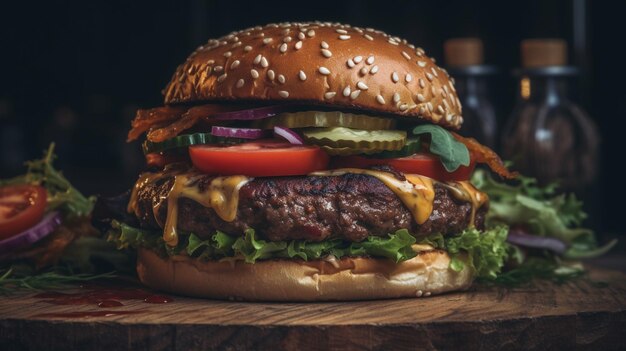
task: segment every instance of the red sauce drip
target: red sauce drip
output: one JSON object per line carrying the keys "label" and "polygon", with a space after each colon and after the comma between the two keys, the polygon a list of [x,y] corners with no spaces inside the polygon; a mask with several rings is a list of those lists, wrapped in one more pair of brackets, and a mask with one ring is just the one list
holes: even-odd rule
{"label": "red sauce drip", "polygon": [[39,314],[33,317],[50,318],[75,318],[98,317],[106,317],[122,315],[126,315],[137,314],[145,311],[113,311],[102,310],[98,311],[76,312],[47,313]]}
{"label": "red sauce drip", "polygon": [[[121,301],[128,300],[140,300],[145,303],[158,304],[168,303],[174,301],[172,297],[164,295],[158,295],[144,289],[97,285],[81,286],[81,291],[68,293],[62,292],[47,292],[34,295],[33,297],[39,299],[43,302],[55,305],[87,305],[96,306],[100,308],[111,308],[120,307],[126,305]],[[46,313],[35,316],[36,317],[75,318],[86,317],[102,317],[140,313],[143,311],[96,311],[92,312],[76,312]]]}
{"label": "red sauce drip", "polygon": [[146,297],[144,300],[145,303],[158,304],[162,304],[172,302],[173,300],[172,298],[168,296],[158,295],[153,295]]}

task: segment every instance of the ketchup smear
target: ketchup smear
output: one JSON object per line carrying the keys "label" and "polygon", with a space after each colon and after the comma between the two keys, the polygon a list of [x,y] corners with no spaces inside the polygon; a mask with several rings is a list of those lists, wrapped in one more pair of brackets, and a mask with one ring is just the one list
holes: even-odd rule
{"label": "ketchup smear", "polygon": [[[162,304],[174,301],[172,297],[164,295],[159,295],[143,289],[106,286],[98,285],[93,285],[89,286],[82,286],[81,291],[72,293],[56,292],[47,292],[34,295],[34,298],[39,299],[43,302],[56,305],[87,305],[96,306],[100,308],[112,308],[124,306],[123,300],[141,300],[145,303],[156,304]],[[119,311],[102,310],[98,311],[49,313],[40,314],[35,317],[79,318],[80,317],[104,317],[120,315],[126,315],[140,313],[145,311]]]}

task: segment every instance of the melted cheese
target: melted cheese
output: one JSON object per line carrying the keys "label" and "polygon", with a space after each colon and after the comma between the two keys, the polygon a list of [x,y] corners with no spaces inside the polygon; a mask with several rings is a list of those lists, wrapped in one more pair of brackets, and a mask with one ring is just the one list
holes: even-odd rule
{"label": "melted cheese", "polygon": [[316,172],[309,174],[313,176],[338,176],[350,173],[355,174],[365,174],[374,177],[384,183],[390,190],[394,192],[411,212],[414,218],[418,224],[423,224],[430,216],[433,209],[434,193],[433,179],[418,175],[405,175],[406,180],[399,180],[393,174],[386,172],[373,170],[350,168],[345,168],[336,170]]}
{"label": "melted cheese", "polygon": [[459,200],[468,202],[472,204],[470,219],[469,228],[473,228],[475,225],[475,218],[477,210],[489,201],[488,194],[481,192],[476,188],[468,181],[459,181],[457,182],[451,182],[447,184],[449,189],[453,191],[450,192]]}
{"label": "melted cheese", "polygon": [[244,176],[239,176],[217,177],[211,180],[205,191],[201,191],[198,185],[198,179],[203,175],[185,174],[180,174],[175,176],[174,184],[172,186],[166,197],[167,199],[168,211],[164,227],[163,238],[166,243],[171,246],[176,246],[178,243],[177,228],[178,218],[178,204],[180,198],[188,198],[201,204],[202,206],[213,209],[219,217],[225,221],[230,222],[236,219],[239,196],[239,189],[252,179]]}

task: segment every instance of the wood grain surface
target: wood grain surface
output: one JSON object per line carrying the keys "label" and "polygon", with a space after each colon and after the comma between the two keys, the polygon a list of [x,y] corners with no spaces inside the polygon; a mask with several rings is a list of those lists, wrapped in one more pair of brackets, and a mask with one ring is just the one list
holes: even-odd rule
{"label": "wood grain surface", "polygon": [[[106,310],[138,312],[134,314],[94,317],[66,318],[42,317],[43,313],[90,312],[104,310],[96,306],[58,306],[47,303],[28,294],[0,297],[0,350],[63,350],[78,349],[101,350],[166,350],[177,349],[274,350],[278,349],[297,350],[336,350],[469,349],[493,350],[564,349],[626,349],[626,275],[618,272],[594,269],[587,278],[561,285],[541,283],[533,287],[510,289],[480,287],[464,292],[411,299],[324,303],[253,303],[217,301],[175,297],[175,301],[167,304],[147,304],[137,300],[125,301],[124,306]],[[598,281],[607,282],[607,286],[599,286]]]}

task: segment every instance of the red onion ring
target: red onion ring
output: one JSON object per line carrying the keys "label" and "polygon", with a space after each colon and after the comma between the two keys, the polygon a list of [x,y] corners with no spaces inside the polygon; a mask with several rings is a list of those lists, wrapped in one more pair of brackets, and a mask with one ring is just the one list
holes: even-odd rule
{"label": "red onion ring", "polygon": [[61,215],[57,212],[52,212],[45,215],[39,223],[32,227],[16,235],[10,237],[4,240],[0,241],[0,253],[7,253],[10,251],[28,246],[44,238],[53,232],[61,223]]}
{"label": "red onion ring", "polygon": [[550,250],[559,254],[563,254],[567,249],[567,245],[563,242],[555,238],[549,237],[545,237],[526,233],[521,230],[517,229],[510,229],[507,239],[508,242],[516,245],[525,247]]}
{"label": "red onion ring", "polygon": [[227,112],[215,114],[210,119],[219,120],[256,120],[271,117],[283,112],[287,112],[293,110],[293,106],[283,105],[278,105],[274,106],[270,106],[251,109]]}
{"label": "red onion ring", "polygon": [[290,142],[292,144],[296,145],[300,145],[304,144],[304,140],[297,133],[292,130],[288,128],[278,126],[274,126],[274,134],[283,138]]}
{"label": "red onion ring", "polygon": [[213,126],[211,132],[212,135],[220,137],[225,137],[247,139],[258,139],[263,137],[266,135],[265,131],[261,129],[249,128],[234,128],[218,126]]}

